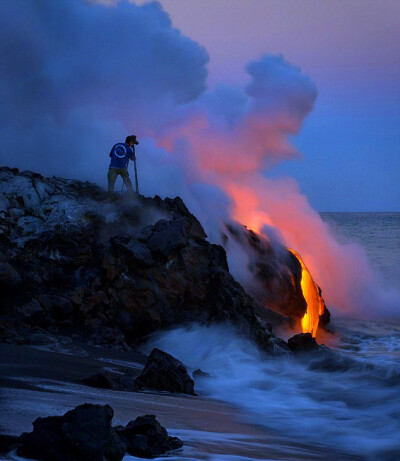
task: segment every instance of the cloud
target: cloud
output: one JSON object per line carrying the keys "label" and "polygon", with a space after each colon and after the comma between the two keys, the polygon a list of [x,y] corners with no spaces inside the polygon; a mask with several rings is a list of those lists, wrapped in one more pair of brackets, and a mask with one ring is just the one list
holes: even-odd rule
{"label": "cloud", "polygon": [[[300,156],[290,140],[300,129],[305,118],[312,109],[317,96],[316,86],[309,78],[279,55],[265,55],[247,65],[250,83],[244,88],[225,86],[207,90],[207,65],[209,57],[205,49],[173,27],[167,13],[155,2],[139,6],[127,1],[41,0],[14,0],[0,3],[0,49],[2,56],[0,79],[0,137],[2,141],[0,163],[62,176],[94,180],[104,185],[110,146],[132,132],[139,136],[138,163],[141,191],[146,194],[181,195],[191,210],[199,217],[212,241],[219,242],[222,223],[229,219],[235,219],[268,236],[267,227],[278,229],[284,243],[299,251],[323,291],[328,303],[347,310],[374,309],[374,304],[381,306],[364,253],[360,248],[339,246],[292,179],[267,179],[264,172],[278,162]],[[244,272],[236,263],[247,259],[232,253],[228,256],[238,279]]]}
{"label": "cloud", "polygon": [[[113,142],[113,137],[132,131],[142,135],[164,122],[175,106],[196,99],[206,88],[208,54],[202,47],[173,28],[167,13],[155,2],[139,6],[124,1],[111,8],[75,0],[67,2],[16,0],[0,4],[0,38],[2,57],[2,71],[0,75],[1,98],[0,117],[2,128],[3,150],[0,158],[3,163],[15,163],[51,172],[71,174],[84,157],[92,158],[95,150],[99,158],[104,152],[104,144],[98,142],[107,139],[109,144]],[[68,160],[58,152],[67,141],[72,144]],[[91,142],[91,153],[85,150]],[[74,135],[77,129],[79,140]]]}

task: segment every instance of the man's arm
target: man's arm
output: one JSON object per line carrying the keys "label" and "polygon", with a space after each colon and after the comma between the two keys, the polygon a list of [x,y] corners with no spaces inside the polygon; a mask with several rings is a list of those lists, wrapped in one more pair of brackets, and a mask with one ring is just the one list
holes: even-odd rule
{"label": "man's arm", "polygon": [[113,146],[110,152],[109,156],[111,159],[112,155],[114,149],[114,146]]}
{"label": "man's arm", "polygon": [[128,156],[130,160],[136,160],[135,151],[134,147],[129,146],[129,149]]}

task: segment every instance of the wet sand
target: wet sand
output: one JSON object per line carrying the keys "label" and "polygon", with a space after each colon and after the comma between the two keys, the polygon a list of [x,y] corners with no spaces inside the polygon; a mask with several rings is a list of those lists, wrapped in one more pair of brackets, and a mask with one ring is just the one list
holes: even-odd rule
{"label": "wet sand", "polygon": [[[134,373],[139,373],[147,358],[139,352],[122,352],[80,345],[58,352],[37,349],[29,346],[18,346],[2,344],[0,348],[1,362],[1,383],[0,432],[4,434],[18,435],[22,432],[32,430],[32,423],[38,416],[60,415],[82,403],[110,404],[115,412],[113,424],[125,424],[137,416],[145,414],[155,414],[162,425],[166,427],[171,435],[180,437],[184,442],[185,446],[167,459],[228,461],[233,460],[344,460],[359,460],[364,459],[318,446],[303,445],[300,440],[290,440],[260,427],[244,422],[246,415],[238,408],[201,396],[197,397],[155,393],[137,393],[97,389],[78,384],[78,380],[103,370],[121,373],[128,369]],[[136,459],[127,455],[126,460]],[[17,459],[11,457],[1,459]]]}

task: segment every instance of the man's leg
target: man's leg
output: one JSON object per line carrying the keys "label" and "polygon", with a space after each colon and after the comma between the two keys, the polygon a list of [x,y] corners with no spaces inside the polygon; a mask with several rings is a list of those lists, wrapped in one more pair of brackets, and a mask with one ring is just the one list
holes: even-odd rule
{"label": "man's leg", "polygon": [[126,187],[129,192],[133,192],[133,188],[132,183],[129,177],[129,174],[127,169],[125,169],[120,173]]}
{"label": "man's leg", "polygon": [[108,192],[110,193],[114,192],[114,188],[118,173],[115,169],[110,168],[108,171],[108,176],[107,174],[108,182]]}

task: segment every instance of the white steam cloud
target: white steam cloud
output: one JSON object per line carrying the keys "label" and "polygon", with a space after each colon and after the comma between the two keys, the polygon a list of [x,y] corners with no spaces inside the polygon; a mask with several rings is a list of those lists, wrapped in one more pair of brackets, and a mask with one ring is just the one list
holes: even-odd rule
{"label": "white steam cloud", "polygon": [[[314,82],[280,56],[266,55],[246,66],[251,80],[246,89],[224,86],[207,91],[207,65],[209,57],[205,49],[173,27],[167,14],[156,1],[139,6],[127,1],[41,0],[15,0],[0,3],[0,48],[3,66],[0,75],[0,135],[2,142],[0,160],[2,164],[54,174],[92,180],[104,184],[110,146],[134,132],[141,140],[138,153],[141,192],[147,195],[180,195],[204,225],[211,239],[218,242],[221,223],[230,217],[262,232],[267,225],[278,229],[284,243],[298,249],[321,287],[328,303],[342,309],[376,312],[390,306],[376,289],[363,252],[356,248],[339,246],[292,179],[266,179],[264,172],[274,163],[300,155],[289,141],[300,129],[304,119],[313,107],[317,94]],[[244,259],[231,256],[231,269],[238,274],[244,271],[233,263]]]}

